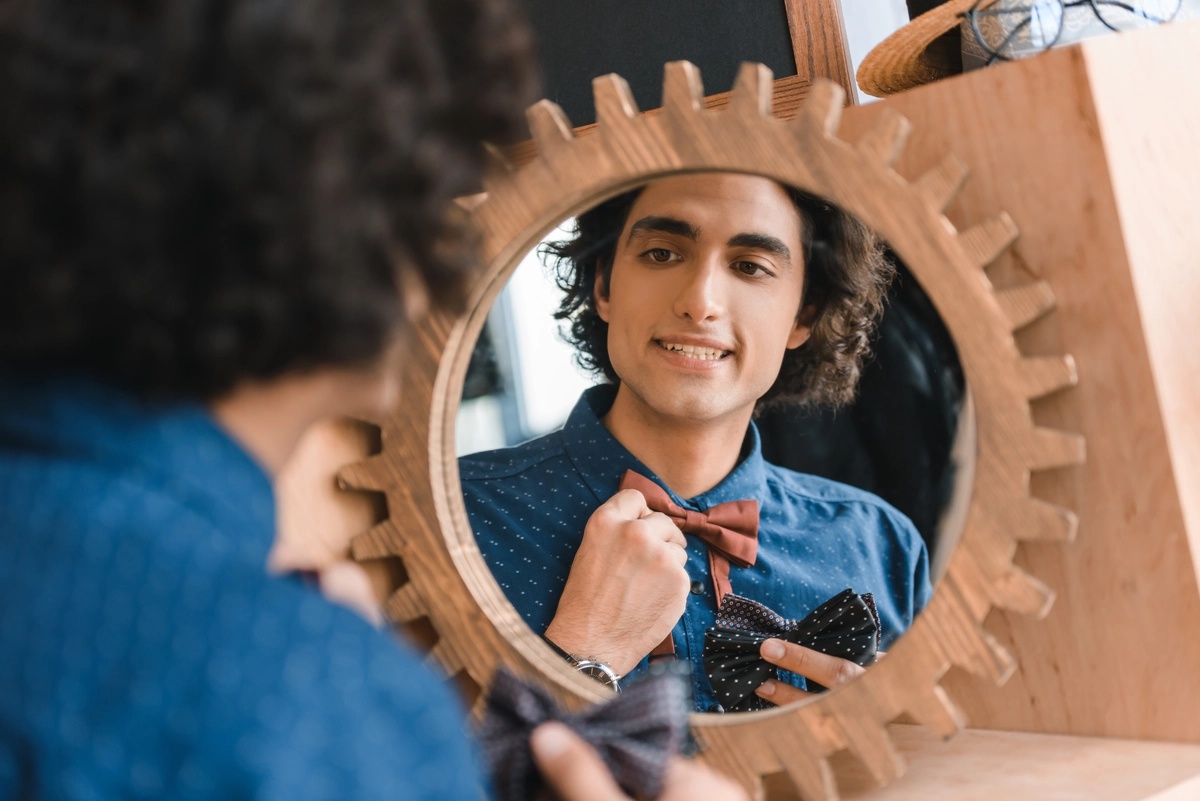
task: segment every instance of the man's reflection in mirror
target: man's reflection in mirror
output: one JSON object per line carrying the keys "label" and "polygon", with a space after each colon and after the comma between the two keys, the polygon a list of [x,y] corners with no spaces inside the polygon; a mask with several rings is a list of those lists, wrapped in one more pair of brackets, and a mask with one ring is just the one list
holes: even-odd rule
{"label": "man's reflection in mirror", "polygon": [[[800,619],[849,587],[874,599],[884,649],[908,628],[931,594],[925,545],[907,517],[871,493],[767,463],[754,417],[766,407],[838,405],[852,398],[892,274],[876,237],[857,220],[810,196],[758,176],[706,173],[664,179],[606,202],[579,217],[574,237],[551,246],[564,295],[559,309],[581,363],[606,380],[582,395],[562,429],[519,446],[462,457],[459,468],[469,517],[484,557],[507,596],[528,624],[580,669],[609,685],[641,672],[652,655],[688,660],[698,710],[721,709],[701,656],[721,600],[733,594],[759,603],[785,618]],[[770,639],[761,654],[788,670],[754,690],[768,702],[783,703],[802,697],[806,679],[826,687],[842,683],[863,670],[854,662],[791,645],[778,656]]]}

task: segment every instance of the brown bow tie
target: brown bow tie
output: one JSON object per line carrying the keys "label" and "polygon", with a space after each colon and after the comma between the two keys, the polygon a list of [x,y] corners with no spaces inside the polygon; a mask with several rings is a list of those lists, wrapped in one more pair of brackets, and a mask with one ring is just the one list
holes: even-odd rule
{"label": "brown bow tie", "polygon": [[[619,490],[636,489],[644,496],[647,505],[652,511],[666,514],[685,533],[700,537],[708,547],[708,559],[717,608],[732,590],[729,575],[731,562],[745,568],[755,563],[757,549],[758,505],[756,500],[744,500],[722,503],[701,511],[692,511],[676,505],[659,485],[632,470],[627,470],[620,481]],[[674,654],[673,637],[669,636],[651,652],[653,657]]]}

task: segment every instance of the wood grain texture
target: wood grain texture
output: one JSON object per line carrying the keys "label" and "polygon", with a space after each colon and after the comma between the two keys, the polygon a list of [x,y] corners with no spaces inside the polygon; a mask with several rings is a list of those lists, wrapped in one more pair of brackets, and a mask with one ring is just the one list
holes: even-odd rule
{"label": "wood grain texture", "polygon": [[[886,733],[885,723],[905,714],[947,737],[963,726],[963,718],[938,681],[954,665],[992,682],[1003,682],[1016,669],[1010,655],[980,625],[994,607],[1042,616],[1054,595],[1044,584],[1011,563],[1018,539],[1005,521],[1024,508],[1025,537],[1060,542],[1059,521],[1071,513],[1041,514],[1048,505],[1030,501],[1027,475],[1037,466],[1073,464],[1083,458],[1080,438],[1036,424],[1030,412],[1030,364],[1013,339],[1013,325],[984,270],[1016,236],[1011,220],[994,207],[978,224],[959,231],[942,216],[948,172],[938,167],[926,181],[906,183],[889,166],[901,149],[908,123],[886,115],[858,148],[836,136],[845,94],[832,82],[818,82],[792,122],[770,116],[771,80],[765,68],[747,65],[725,110],[704,110],[699,76],[692,64],[669,64],[661,114],[639,115],[624,81],[613,75],[595,81],[598,127],[592,135],[576,137],[559,111],[544,100],[529,112],[541,156],[517,170],[502,162],[484,179],[489,195],[470,209],[483,238],[486,270],[473,290],[468,313],[455,320],[433,319],[421,328],[406,368],[407,401],[382,423],[382,453],[340,472],[347,485],[385,493],[390,517],[353,542],[357,556],[393,555],[404,561],[409,579],[390,599],[387,609],[404,620],[427,618],[440,637],[432,655],[452,674],[462,673],[484,687],[499,664],[536,677],[569,705],[602,698],[602,690],[573,671],[524,625],[485,567],[467,523],[450,441],[469,355],[493,301],[521,256],[561,219],[641,182],[689,170],[712,169],[763,174],[831,200],[880,232],[911,266],[955,337],[972,389],[978,432],[976,479],[960,547],[931,603],[910,631],[864,678],[805,705],[745,716],[694,715],[693,728],[703,759],[738,779],[761,798],[763,777],[785,770],[792,786],[814,799],[836,797],[827,759],[841,750],[856,755],[877,784],[886,784],[903,773],[904,761]],[[1036,388],[1069,384],[1073,374],[1036,363]]]}
{"label": "wood grain texture", "polygon": [[1006,732],[969,729],[950,742],[941,742],[917,727],[897,725],[890,728],[899,752],[909,759],[910,769],[904,777],[885,789],[875,789],[863,767],[847,759],[835,760],[835,772],[848,801],[994,801],[1017,799],[1024,801],[1193,801],[1200,796],[1200,746],[1113,739]]}
{"label": "wood grain texture", "polygon": [[853,103],[856,91],[839,0],[785,0],[786,10],[797,74],[806,84],[821,79],[831,80],[844,88]]}
{"label": "wood grain texture", "polygon": [[[1200,73],[1200,25],[1190,23],[1098,40],[913,90],[880,104],[846,111],[843,134],[853,141],[889,109],[900,112],[920,131],[897,162],[897,171],[910,178],[926,173],[950,150],[970,167],[971,177],[950,207],[949,219],[961,225],[1004,208],[1022,234],[988,271],[1006,317],[1022,329],[1017,340],[1031,359],[1019,380],[1032,397],[1078,374],[1080,386],[1033,402],[1037,423],[1081,432],[1088,438],[1088,464],[1065,472],[1052,466],[1072,445],[1046,438],[1040,446],[1029,487],[1050,506],[1022,506],[995,521],[1016,533],[1033,523],[1050,539],[1078,536],[1070,549],[1035,541],[1021,544],[1013,561],[1056,590],[1058,601],[1042,623],[1002,611],[989,616],[986,630],[1016,658],[1015,676],[1000,690],[954,670],[945,683],[974,727],[1200,743],[1200,596],[1197,579],[1200,527],[1200,355],[1193,331],[1200,298],[1200,225],[1200,156],[1195,145],[1200,119],[1194,76]],[[1035,606],[1037,592],[1026,587],[1023,605]],[[1071,352],[1074,364],[1042,357]],[[1057,313],[1037,320],[1056,299]],[[1078,520],[1061,514],[1061,507],[1077,510]]]}

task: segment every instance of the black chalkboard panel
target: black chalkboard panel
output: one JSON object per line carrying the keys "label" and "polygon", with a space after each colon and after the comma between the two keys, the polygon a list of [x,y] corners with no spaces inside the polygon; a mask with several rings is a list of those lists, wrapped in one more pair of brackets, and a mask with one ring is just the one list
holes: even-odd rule
{"label": "black chalkboard panel", "polygon": [[586,2],[566,0],[523,0],[536,37],[545,96],[562,106],[575,127],[596,121],[590,82],[597,76],[616,71],[628,81],[641,111],[660,106],[663,63],[686,58],[700,67],[707,95],[731,89],[741,61],[755,61],[767,64],[778,78],[797,74],[783,0],[593,0]]}

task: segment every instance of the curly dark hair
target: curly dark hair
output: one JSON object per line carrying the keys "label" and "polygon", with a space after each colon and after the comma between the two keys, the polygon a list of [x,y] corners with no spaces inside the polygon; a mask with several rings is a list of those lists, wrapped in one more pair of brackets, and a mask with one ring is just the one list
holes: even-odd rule
{"label": "curly dark hair", "polygon": [[[791,404],[800,406],[835,405],[852,401],[874,329],[881,315],[894,268],[885,257],[880,239],[857,219],[817,197],[785,186],[803,221],[805,283],[802,306],[813,305],[814,314],[810,339],[785,355],[778,377],[756,406],[756,413],[774,405]],[[577,217],[574,239],[543,244],[539,254],[551,258],[558,286],[566,293],[554,317],[570,322],[564,336],[577,350],[576,359],[582,368],[601,374],[614,384],[619,382],[608,355],[608,325],[598,315],[593,294],[598,269],[605,287],[610,279],[617,243],[641,189],[635,189],[598,205]]]}
{"label": "curly dark hair", "polygon": [[507,0],[12,0],[0,6],[0,304],[0,369],[88,372],[146,397],[216,398],[240,383],[331,366],[355,366],[375,360],[406,321],[404,289],[423,288],[437,307],[458,308],[476,251],[464,222],[447,215],[452,198],[478,190],[484,160],[481,140],[510,141],[522,132],[522,109],[536,94],[530,34]]}

